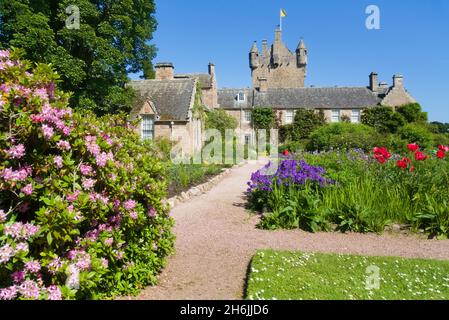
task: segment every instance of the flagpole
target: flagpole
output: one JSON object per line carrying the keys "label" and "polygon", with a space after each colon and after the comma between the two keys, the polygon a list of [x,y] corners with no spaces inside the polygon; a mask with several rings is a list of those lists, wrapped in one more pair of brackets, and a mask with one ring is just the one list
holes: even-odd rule
{"label": "flagpole", "polygon": [[282,32],[282,9],[280,9],[280,29]]}

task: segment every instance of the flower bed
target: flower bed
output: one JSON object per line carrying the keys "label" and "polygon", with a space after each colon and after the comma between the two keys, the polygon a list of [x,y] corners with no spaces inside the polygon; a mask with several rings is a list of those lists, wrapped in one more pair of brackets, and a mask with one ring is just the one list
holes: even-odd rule
{"label": "flower bed", "polygon": [[387,226],[398,224],[413,231],[421,230],[432,236],[446,238],[449,234],[449,211],[448,207],[449,191],[449,163],[446,154],[449,150],[446,146],[440,145],[437,150],[421,150],[417,144],[408,144],[409,155],[392,154],[385,148],[375,147],[372,154],[367,154],[360,150],[345,152],[336,151],[312,154],[308,153],[295,155],[301,162],[294,160],[292,155],[284,156],[280,168],[281,173],[283,167],[293,165],[288,171],[293,176],[313,165],[319,167],[319,176],[299,183],[280,183],[278,176],[261,176],[257,171],[251,178],[249,193],[249,203],[253,209],[265,212],[260,226],[267,229],[282,228],[301,228],[311,231],[328,231],[333,230],[363,232],[383,232]]}
{"label": "flower bed", "polygon": [[28,61],[19,61],[16,53],[0,50],[0,294],[0,299],[86,299],[110,297],[119,294],[135,293],[146,285],[154,283],[156,275],[164,265],[166,256],[172,251],[173,239],[171,228],[173,222],[161,201],[165,194],[164,166],[153,156],[149,145],[142,143],[120,116],[101,120],[89,113],[77,113],[67,107],[68,96],[56,88],[57,75],[48,66],[38,65],[33,69]]}

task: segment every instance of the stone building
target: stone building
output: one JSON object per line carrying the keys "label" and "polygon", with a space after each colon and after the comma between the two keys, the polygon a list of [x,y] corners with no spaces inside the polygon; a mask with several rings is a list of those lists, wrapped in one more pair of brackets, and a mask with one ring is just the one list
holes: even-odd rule
{"label": "stone building", "polygon": [[201,149],[204,125],[194,111],[195,97],[200,96],[202,105],[209,109],[222,108],[237,119],[239,128],[244,132],[247,143],[254,138],[252,125],[251,112],[254,107],[269,107],[275,109],[280,125],[293,123],[296,110],[305,108],[322,111],[329,122],[340,122],[344,116],[354,123],[359,123],[364,109],[384,105],[394,107],[417,101],[405,90],[403,75],[394,75],[392,85],[378,81],[378,75],[374,72],[369,75],[369,84],[364,87],[305,87],[305,79],[307,74],[308,52],[305,44],[302,39],[293,53],[282,41],[282,31],[278,28],[275,32],[275,41],[269,48],[266,40],[262,41],[261,51],[254,42],[249,54],[249,62],[252,78],[253,88],[227,89],[218,89],[215,65],[209,64],[208,73],[176,74],[172,63],[160,63],[156,65],[156,80],[131,81],[131,86],[139,92],[139,98],[131,113],[131,119],[140,119],[140,132],[144,139],[164,137],[174,140],[182,139],[182,148],[185,153],[190,154]]}
{"label": "stone building", "polygon": [[237,89],[219,89],[218,94],[218,104],[237,119],[240,127],[247,135],[246,139],[250,139],[252,129],[251,122],[251,110],[256,107],[270,107],[276,110],[278,122],[283,125],[292,123],[296,110],[304,108],[322,111],[329,122],[340,122],[344,116],[354,123],[359,123],[364,109],[382,105],[396,107],[417,101],[405,90],[403,76],[395,74],[391,87],[385,82],[379,83],[377,74],[373,72],[369,76],[369,84],[365,87],[305,87],[304,83],[308,61],[308,53],[304,40],[300,41],[295,52],[291,52],[282,41],[282,34],[279,28],[275,31],[275,40],[269,50],[266,39],[262,43],[262,49],[260,53],[256,42],[252,45],[249,56],[249,64],[251,71],[253,87]]}
{"label": "stone building", "polygon": [[155,66],[156,70],[156,76],[154,80],[145,80],[133,81],[129,84],[137,91],[138,96],[130,115],[132,121],[140,119],[138,129],[142,139],[155,139],[159,137],[164,137],[174,141],[180,141],[183,153],[192,154],[196,151],[200,150],[203,144],[202,139],[204,126],[199,115],[195,113],[194,109],[196,97],[200,95],[202,104],[210,108],[217,107],[217,84],[215,74],[215,65],[209,64],[209,74],[175,74],[173,63],[160,63]]}

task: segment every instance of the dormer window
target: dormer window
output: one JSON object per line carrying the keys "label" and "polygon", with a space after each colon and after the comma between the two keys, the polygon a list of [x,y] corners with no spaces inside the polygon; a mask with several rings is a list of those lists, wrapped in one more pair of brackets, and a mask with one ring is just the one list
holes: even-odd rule
{"label": "dormer window", "polygon": [[236,98],[238,102],[245,102],[246,100],[246,96],[244,92],[240,92],[238,93]]}

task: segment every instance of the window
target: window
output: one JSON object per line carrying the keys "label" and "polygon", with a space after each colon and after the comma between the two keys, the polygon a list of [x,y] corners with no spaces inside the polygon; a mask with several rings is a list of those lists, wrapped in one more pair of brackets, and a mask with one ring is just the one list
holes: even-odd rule
{"label": "window", "polygon": [[245,134],[244,138],[245,140],[245,145],[248,146],[251,144],[251,139],[252,141],[251,137],[252,138],[250,134]]}
{"label": "window", "polygon": [[333,109],[331,115],[331,122],[335,123],[336,122],[340,122],[340,110],[338,109]]}
{"label": "window", "polygon": [[154,137],[154,117],[151,115],[142,115],[141,130],[141,135],[143,140],[152,140]]}
{"label": "window", "polygon": [[244,102],[246,101],[246,97],[244,92],[239,92],[237,95],[237,101],[240,102]]}
{"label": "window", "polygon": [[245,110],[244,113],[244,122],[249,123],[251,123],[252,119],[252,115],[250,110]]}
{"label": "window", "polygon": [[360,110],[356,109],[353,109],[351,113],[351,123],[360,123]]}
{"label": "window", "polygon": [[285,111],[285,124],[292,124],[294,120],[294,116],[295,114],[293,110],[289,110]]}

